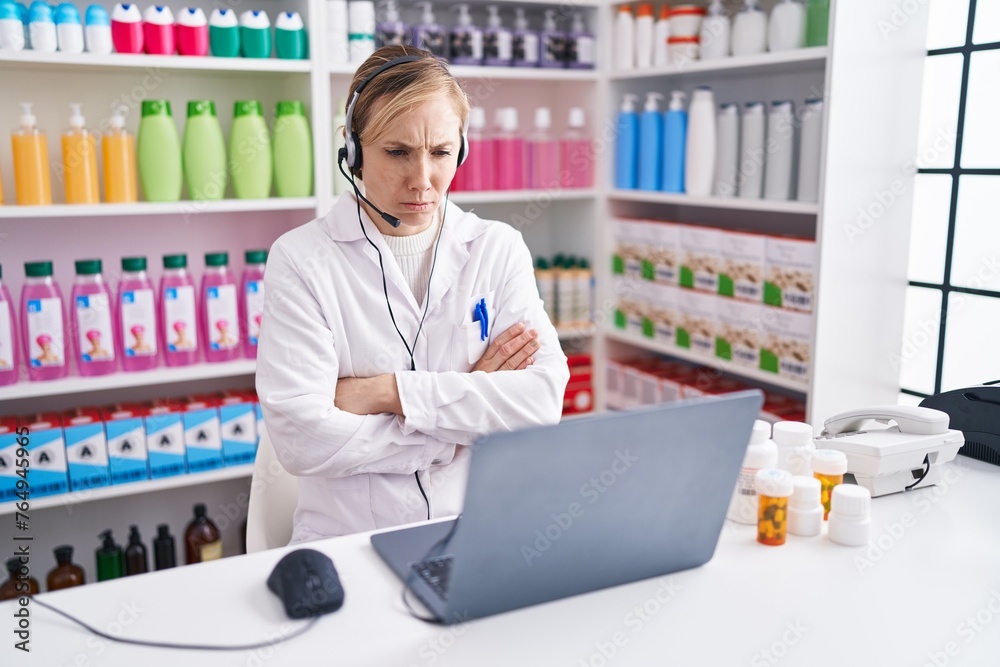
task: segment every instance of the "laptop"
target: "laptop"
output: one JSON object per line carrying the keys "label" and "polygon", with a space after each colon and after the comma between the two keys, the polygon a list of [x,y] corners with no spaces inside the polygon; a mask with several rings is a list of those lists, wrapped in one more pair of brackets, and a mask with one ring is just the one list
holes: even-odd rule
{"label": "laptop", "polygon": [[463,512],[457,520],[423,524],[375,534],[370,539],[378,554],[441,623],[451,624],[699,566],[713,557],[754,422],[763,403],[760,391],[748,391],[572,420],[555,425],[479,437],[473,447]]}

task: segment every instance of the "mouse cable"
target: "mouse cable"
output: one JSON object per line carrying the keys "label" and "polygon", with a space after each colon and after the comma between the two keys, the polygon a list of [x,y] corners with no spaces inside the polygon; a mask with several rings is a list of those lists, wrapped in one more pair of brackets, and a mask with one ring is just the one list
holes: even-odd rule
{"label": "mouse cable", "polygon": [[925,455],[923,463],[925,467],[919,477],[910,485],[905,487],[903,491],[908,491],[912,489],[922,482],[925,478],[929,472],[930,466],[929,455]]}
{"label": "mouse cable", "polygon": [[276,645],[300,636],[314,627],[319,617],[312,618],[307,624],[290,634],[271,641],[264,641],[250,644],[234,645],[216,645],[172,643],[147,640],[133,639],[112,635],[94,628],[78,618],[47,603],[36,597],[32,597],[31,602],[36,603],[77,624],[95,635],[108,640],[120,643],[142,646],[171,649],[229,651],[252,650]]}

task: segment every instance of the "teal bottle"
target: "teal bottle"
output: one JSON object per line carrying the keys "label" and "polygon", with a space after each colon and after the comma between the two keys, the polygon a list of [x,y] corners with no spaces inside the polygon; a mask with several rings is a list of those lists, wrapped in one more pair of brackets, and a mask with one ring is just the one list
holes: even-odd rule
{"label": "teal bottle", "polygon": [[807,17],[806,38],[806,46],[825,46],[828,42],[829,12],[830,8],[830,4],[829,0],[808,0],[806,10]]}
{"label": "teal bottle", "polygon": [[275,52],[278,59],[307,59],[306,31],[301,17],[298,12],[285,11],[279,14],[275,22]]}
{"label": "teal bottle", "polygon": [[137,139],[137,159],[140,182],[146,200],[150,202],[175,202],[180,200],[183,185],[181,147],[180,139],[172,117],[170,103],[165,100],[146,100],[142,102],[141,117]]}
{"label": "teal bottle", "polygon": [[106,530],[99,535],[103,541],[102,545],[96,552],[97,581],[101,581],[123,577],[125,574],[123,549],[114,542],[111,530]]}
{"label": "teal bottle", "polygon": [[189,198],[196,201],[221,200],[225,195],[228,178],[226,164],[226,146],[221,127],[217,118],[214,102],[206,100],[188,101],[187,114],[187,122],[185,126],[182,155],[184,178]]}
{"label": "teal bottle", "polygon": [[231,129],[229,151],[229,162],[235,198],[242,199],[266,198],[270,196],[273,173],[273,157],[270,137],[260,101],[239,101],[235,103],[233,124]]}
{"label": "teal bottle", "polygon": [[271,25],[267,15],[263,10],[249,10],[241,14],[239,22],[240,28],[240,48],[242,56],[248,58],[271,58]]}
{"label": "teal bottle", "polygon": [[209,23],[209,38],[211,54],[215,57],[238,57],[240,53],[240,32],[238,20],[234,9],[214,9],[211,15]]}
{"label": "teal bottle", "polygon": [[312,141],[303,103],[299,101],[280,101],[277,105],[277,110],[274,128],[274,178],[277,197],[307,197],[312,195],[313,187],[313,166]]}

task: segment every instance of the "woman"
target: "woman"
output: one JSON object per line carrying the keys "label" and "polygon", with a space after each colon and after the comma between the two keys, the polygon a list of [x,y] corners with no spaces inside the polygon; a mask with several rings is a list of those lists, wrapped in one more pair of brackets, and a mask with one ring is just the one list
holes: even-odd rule
{"label": "woman", "polygon": [[270,438],[280,463],[300,481],[292,543],[391,526],[460,512],[471,445],[479,434],[558,422],[569,372],[554,329],[546,316],[535,284],[530,254],[519,233],[507,224],[484,220],[447,202],[448,189],[463,153],[469,106],[466,96],[443,64],[427,52],[406,47],[385,47],[362,64],[352,80],[346,130],[358,143],[340,155],[342,169],[350,168],[356,191],[343,194],[327,215],[281,236],[271,248],[265,278],[266,300],[258,353],[257,388]]}

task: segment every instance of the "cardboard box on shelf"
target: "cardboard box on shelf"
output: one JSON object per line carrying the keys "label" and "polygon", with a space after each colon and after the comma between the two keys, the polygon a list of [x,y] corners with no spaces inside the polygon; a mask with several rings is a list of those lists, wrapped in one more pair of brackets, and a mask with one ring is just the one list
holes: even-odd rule
{"label": "cardboard box on shelf", "polygon": [[255,460],[258,442],[255,403],[247,393],[242,391],[232,391],[219,395],[219,412],[224,464],[228,467],[237,465],[252,464]]}
{"label": "cardboard box on shelf", "polygon": [[715,351],[717,322],[716,301],[720,298],[713,294],[706,294],[691,290],[679,290],[680,324],[677,329],[676,336],[677,346],[698,354],[708,356],[715,356]]}
{"label": "cardboard box on shelf", "polygon": [[767,236],[761,234],[725,231],[720,236],[720,244],[721,266],[719,275],[718,292],[720,296],[731,297],[759,303],[763,302]]}
{"label": "cardboard box on shelf", "polygon": [[29,429],[28,443],[25,447],[29,454],[30,463],[28,477],[30,485],[30,495],[35,498],[66,493],[69,489],[65,443],[61,417],[58,413],[45,413],[23,418],[20,423]]}
{"label": "cardboard box on shelf", "polygon": [[188,471],[192,473],[223,468],[222,440],[217,398],[213,396],[194,396],[178,403],[182,414]]}
{"label": "cardboard box on shelf", "polygon": [[644,276],[648,279],[662,285],[675,286],[679,284],[681,256],[681,242],[680,235],[681,225],[672,222],[658,221],[649,221],[648,264],[644,269]]}
{"label": "cardboard box on shelf", "polygon": [[577,414],[589,412],[593,409],[592,362],[590,355],[571,355],[566,359],[570,370],[570,375],[564,396],[563,409],[563,414]]}
{"label": "cardboard box on shelf", "polygon": [[0,422],[0,503],[30,499],[30,489],[28,480],[18,474],[18,470],[25,470],[30,468],[30,463],[27,458],[18,456],[17,450],[27,444],[28,440],[18,419],[14,417],[1,417]]}
{"label": "cardboard box on shelf", "polygon": [[105,429],[101,412],[98,408],[79,408],[74,410],[67,411],[62,415],[70,490],[74,491],[101,487],[111,485],[109,459]]}
{"label": "cardboard box on shelf", "polygon": [[769,236],[766,243],[766,260],[764,294],[764,302],[769,305],[804,312],[812,312],[817,272],[817,258],[816,245],[813,240],[791,237]]}
{"label": "cardboard box on shelf", "polygon": [[809,314],[765,306],[762,315],[764,326],[764,336],[761,347],[760,369],[804,383],[808,382],[810,376],[813,317]]}
{"label": "cardboard box on shelf", "polygon": [[756,369],[760,367],[760,349],[763,338],[764,328],[762,319],[764,306],[762,304],[745,302],[733,299],[719,298],[716,303],[718,318],[715,352],[717,357],[738,365]]}
{"label": "cardboard box on shelf", "polygon": [[679,278],[680,287],[690,288],[713,294],[718,293],[718,275],[721,264],[721,241],[722,231],[714,228],[694,225],[681,225],[680,233],[681,245],[681,266]]}
{"label": "cardboard box on shelf", "polygon": [[175,403],[155,402],[145,406],[144,423],[145,427],[151,479],[155,479],[184,474],[187,472],[185,439],[181,412]]}
{"label": "cardboard box on shelf", "polygon": [[145,409],[137,405],[106,406],[102,411],[108,447],[110,477],[112,485],[149,480],[149,461],[144,422]]}
{"label": "cardboard box on shelf", "polygon": [[646,223],[640,220],[625,218],[617,218],[612,221],[612,226],[615,243],[615,250],[612,260],[612,274],[635,280],[642,280],[642,267],[644,258],[648,257]]}
{"label": "cardboard box on shelf", "polygon": [[648,324],[644,326],[644,334],[658,342],[671,346],[676,346],[676,330],[681,321],[681,314],[679,288],[663,284],[651,284],[648,289],[651,302],[647,310]]}

